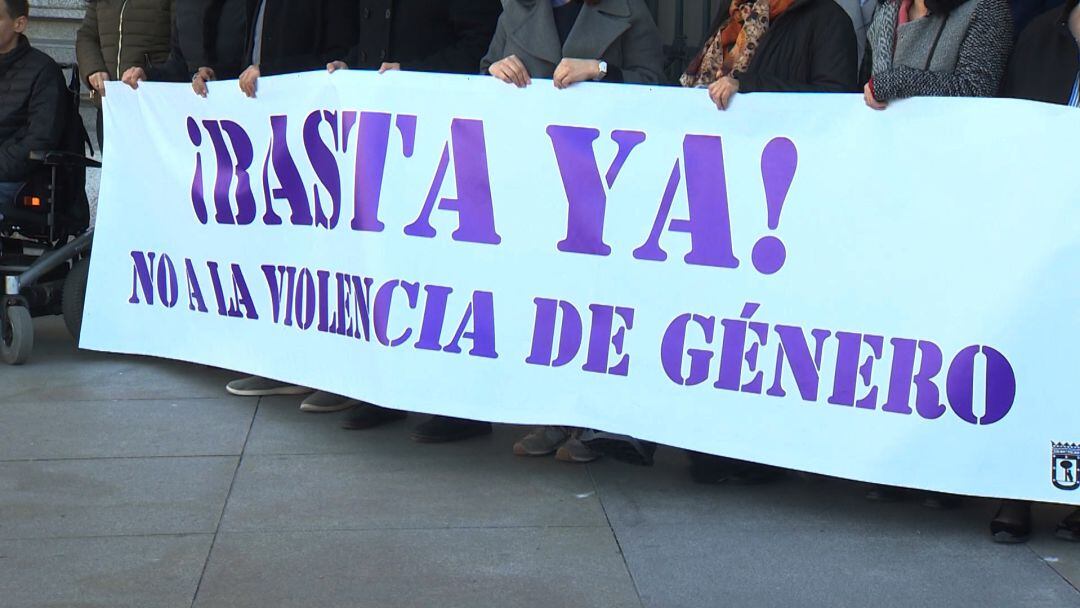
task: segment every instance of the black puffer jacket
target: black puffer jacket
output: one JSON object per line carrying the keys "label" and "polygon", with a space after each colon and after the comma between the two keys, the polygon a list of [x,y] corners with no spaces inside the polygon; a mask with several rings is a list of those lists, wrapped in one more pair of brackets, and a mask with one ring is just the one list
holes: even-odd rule
{"label": "black puffer jacket", "polygon": [[[855,92],[858,88],[858,45],[852,21],[845,11],[832,0],[797,0],[771,25],[761,40],[746,72],[738,76],[740,92]],[[723,5],[713,26],[714,32],[724,25],[728,18],[727,7]]]}
{"label": "black puffer jacket", "polygon": [[0,182],[23,181],[34,167],[29,158],[30,151],[54,149],[58,146],[66,123],[63,108],[65,86],[62,73],[57,65],[48,55],[31,47],[25,36],[21,36],[15,50],[5,55],[0,55]]}

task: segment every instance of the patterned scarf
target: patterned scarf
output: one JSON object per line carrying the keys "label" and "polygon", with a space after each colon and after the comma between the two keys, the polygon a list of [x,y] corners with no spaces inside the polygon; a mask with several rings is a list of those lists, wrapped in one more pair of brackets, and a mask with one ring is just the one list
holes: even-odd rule
{"label": "patterned scarf", "polygon": [[746,72],[761,40],[774,20],[785,12],[796,0],[733,0],[727,19],[721,22],[679,81],[685,87],[706,87],[725,76],[737,77]]}

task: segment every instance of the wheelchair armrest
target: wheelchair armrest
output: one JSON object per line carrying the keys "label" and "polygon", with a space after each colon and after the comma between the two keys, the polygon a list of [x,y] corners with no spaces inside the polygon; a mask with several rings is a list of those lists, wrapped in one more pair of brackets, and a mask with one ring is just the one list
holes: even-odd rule
{"label": "wheelchair armrest", "polygon": [[48,166],[80,166],[94,168],[100,168],[102,163],[79,154],[60,151],[35,151],[30,153],[31,160],[39,161]]}

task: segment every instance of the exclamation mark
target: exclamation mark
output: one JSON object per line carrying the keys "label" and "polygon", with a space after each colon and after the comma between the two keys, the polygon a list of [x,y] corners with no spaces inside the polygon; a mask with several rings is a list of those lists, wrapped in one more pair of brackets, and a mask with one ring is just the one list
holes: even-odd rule
{"label": "exclamation mark", "polygon": [[[765,190],[768,216],[768,226],[770,230],[776,230],[779,224],[780,216],[796,171],[798,160],[798,153],[793,141],[783,137],[771,140],[764,149],[761,160],[761,172]],[[782,268],[786,259],[786,249],[781,239],[770,234],[759,239],[752,249],[752,261],[756,269],[763,274],[773,274]]]}

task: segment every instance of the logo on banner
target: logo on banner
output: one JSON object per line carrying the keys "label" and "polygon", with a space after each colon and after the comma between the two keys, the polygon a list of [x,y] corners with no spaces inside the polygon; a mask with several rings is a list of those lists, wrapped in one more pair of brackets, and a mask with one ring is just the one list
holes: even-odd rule
{"label": "logo on banner", "polygon": [[1062,490],[1076,490],[1080,485],[1080,477],[1078,477],[1078,467],[1080,467],[1080,444],[1070,443],[1060,443],[1052,442],[1052,481],[1054,486]]}

